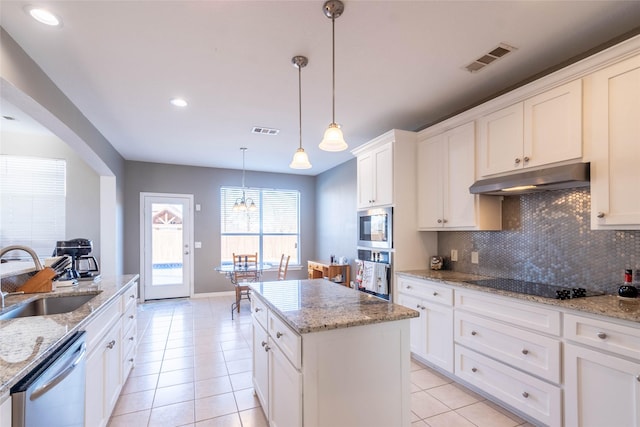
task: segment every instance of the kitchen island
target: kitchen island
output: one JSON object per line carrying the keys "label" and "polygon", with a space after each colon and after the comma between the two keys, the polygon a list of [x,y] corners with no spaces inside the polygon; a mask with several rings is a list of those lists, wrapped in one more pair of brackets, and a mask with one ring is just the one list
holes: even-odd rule
{"label": "kitchen island", "polygon": [[419,316],[416,311],[322,279],[252,283],[253,346],[253,384],[270,425],[316,427],[384,427],[391,426],[406,427],[410,425],[410,372],[409,319]]}

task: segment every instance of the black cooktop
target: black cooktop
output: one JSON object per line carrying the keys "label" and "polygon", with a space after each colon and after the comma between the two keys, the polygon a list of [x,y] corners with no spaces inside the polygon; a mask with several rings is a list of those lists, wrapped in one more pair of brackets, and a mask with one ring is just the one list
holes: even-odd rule
{"label": "black cooktop", "polygon": [[561,300],[591,296],[603,295],[604,293],[589,290],[579,287],[572,288],[518,280],[502,278],[497,278],[493,279],[473,280],[465,281],[468,283],[492,288],[502,290],[532,295]]}

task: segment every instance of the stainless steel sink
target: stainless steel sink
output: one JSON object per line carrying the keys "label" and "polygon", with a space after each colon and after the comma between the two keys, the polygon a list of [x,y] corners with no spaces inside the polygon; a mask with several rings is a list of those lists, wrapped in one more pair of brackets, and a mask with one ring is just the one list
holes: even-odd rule
{"label": "stainless steel sink", "polygon": [[16,307],[0,315],[0,320],[6,320],[15,318],[66,313],[73,311],[99,294],[89,294],[62,296],[53,296],[40,298],[24,304],[17,304]]}

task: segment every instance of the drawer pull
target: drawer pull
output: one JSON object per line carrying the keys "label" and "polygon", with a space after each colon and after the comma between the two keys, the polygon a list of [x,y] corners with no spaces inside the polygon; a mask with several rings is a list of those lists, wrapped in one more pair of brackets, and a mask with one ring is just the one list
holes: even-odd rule
{"label": "drawer pull", "polygon": [[267,345],[265,346],[264,347],[265,352],[267,352],[272,348]]}
{"label": "drawer pull", "polygon": [[598,332],[597,337],[604,340],[605,339],[607,338],[607,334],[603,332]]}
{"label": "drawer pull", "polygon": [[477,332],[476,331],[472,331],[471,334],[472,336],[476,336],[477,334]]}
{"label": "drawer pull", "polygon": [[426,310],[426,307],[424,306],[420,306],[421,311],[422,310]]}
{"label": "drawer pull", "polygon": [[116,341],[114,340],[110,341],[107,345],[108,350],[109,349],[113,349],[113,348],[115,345]]}
{"label": "drawer pull", "polygon": [[636,378],[637,381],[640,382],[640,375],[637,375]]}
{"label": "drawer pull", "polygon": [[134,315],[130,315],[129,318],[130,319],[134,319],[135,316]]}
{"label": "drawer pull", "polygon": [[258,307],[257,306],[254,310],[254,312],[259,313],[257,312],[262,311],[262,309]]}
{"label": "drawer pull", "polygon": [[268,344],[267,343],[266,341],[262,341],[261,344],[262,347],[264,347]]}
{"label": "drawer pull", "polygon": [[133,293],[131,296],[130,294],[130,299],[135,299],[135,295]]}
{"label": "drawer pull", "polygon": [[438,296],[438,294],[435,290],[433,293],[433,296]]}
{"label": "drawer pull", "polygon": [[129,360],[130,363],[133,363],[134,361],[133,357],[132,359],[131,357]]}
{"label": "drawer pull", "polygon": [[514,161],[515,164],[519,164],[521,161],[521,159],[519,158],[515,158]]}
{"label": "drawer pull", "polygon": [[130,337],[129,338],[130,341],[134,341],[134,337],[132,336]]}
{"label": "drawer pull", "polygon": [[522,354],[527,355],[529,352],[527,349],[522,349]]}
{"label": "drawer pull", "polygon": [[408,285],[406,285],[406,289],[412,289],[412,286]]}
{"label": "drawer pull", "polygon": [[523,392],[522,395],[524,398],[528,398],[529,397],[529,393],[525,392]]}
{"label": "drawer pull", "polygon": [[527,156],[526,155],[523,159],[525,163],[529,162],[530,160],[531,159]]}
{"label": "drawer pull", "polygon": [[278,338],[278,339],[282,337],[283,335],[283,333],[279,332],[276,333],[276,338]]}
{"label": "drawer pull", "polygon": [[470,370],[475,373],[476,371],[477,373],[477,368],[474,367]]}
{"label": "drawer pull", "polygon": [[598,212],[597,216],[596,214],[597,218],[603,218],[605,217],[605,213],[603,212]]}

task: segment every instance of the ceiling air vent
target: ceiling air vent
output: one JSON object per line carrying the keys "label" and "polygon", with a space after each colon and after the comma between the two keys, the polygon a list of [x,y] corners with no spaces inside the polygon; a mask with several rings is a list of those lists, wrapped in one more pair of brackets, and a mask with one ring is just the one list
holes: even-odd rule
{"label": "ceiling air vent", "polygon": [[483,55],[465,67],[468,72],[474,73],[479,71],[496,60],[501,58],[516,49],[515,47],[508,45],[504,43],[500,43],[498,46],[489,52]]}
{"label": "ceiling air vent", "polygon": [[276,135],[278,134],[280,130],[278,129],[254,126],[252,129],[252,133],[257,134],[272,135]]}

